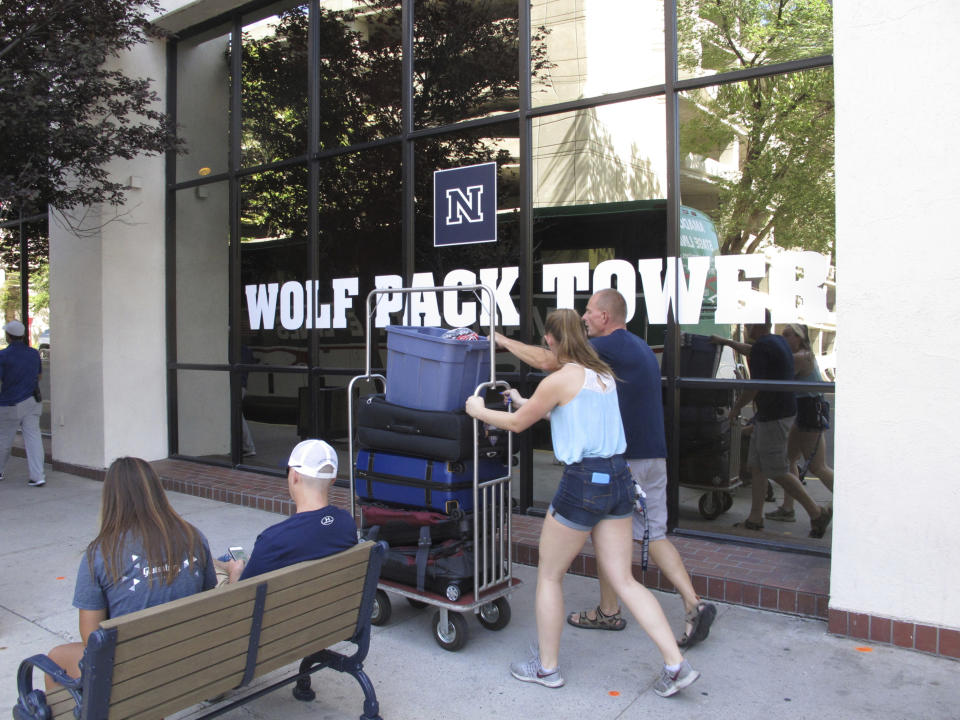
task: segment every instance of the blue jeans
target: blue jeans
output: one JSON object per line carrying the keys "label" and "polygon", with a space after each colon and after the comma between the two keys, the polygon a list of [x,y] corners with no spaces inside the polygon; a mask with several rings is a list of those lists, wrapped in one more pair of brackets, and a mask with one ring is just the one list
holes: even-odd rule
{"label": "blue jeans", "polygon": [[631,517],[634,509],[635,497],[634,485],[628,465],[622,455],[616,455],[609,458],[583,458],[580,462],[565,466],[559,486],[548,511],[561,524],[576,530],[589,531],[602,520]]}

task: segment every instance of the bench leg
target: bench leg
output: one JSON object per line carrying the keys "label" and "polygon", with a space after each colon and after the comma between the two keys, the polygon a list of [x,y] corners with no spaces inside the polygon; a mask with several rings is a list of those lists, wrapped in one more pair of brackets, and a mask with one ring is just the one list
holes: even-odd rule
{"label": "bench leg", "polygon": [[293,690],[293,695],[296,699],[308,702],[315,699],[316,694],[311,688],[311,673],[326,667],[352,675],[360,685],[364,693],[364,702],[362,720],[383,720],[379,714],[379,705],[372,682],[363,669],[363,664],[354,657],[346,657],[338,653],[328,650],[324,650],[302,659],[299,670],[300,674]]}
{"label": "bench leg", "polygon": [[379,714],[379,704],[372,683],[359,662],[354,668],[346,670],[356,678],[364,693],[365,697],[363,709],[364,713],[359,720],[383,720]]}

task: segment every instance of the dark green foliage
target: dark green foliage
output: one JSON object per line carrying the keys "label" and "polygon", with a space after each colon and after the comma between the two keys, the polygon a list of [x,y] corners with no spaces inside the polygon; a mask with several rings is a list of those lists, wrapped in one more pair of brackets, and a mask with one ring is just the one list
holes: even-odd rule
{"label": "dark green foliage", "polygon": [[[687,94],[697,109],[681,127],[682,151],[713,158],[733,141],[739,140],[740,177],[719,178],[719,207],[710,212],[718,226],[722,253],[750,252],[772,236],[779,247],[794,247],[832,253],[835,234],[833,73],[829,67],[744,81]],[[706,70],[739,70],[832,52],[832,5],[826,0],[680,0],[678,14],[681,68],[702,74]]]}
{"label": "dark green foliage", "polygon": [[5,0],[0,15],[0,158],[0,198],[3,220],[15,217],[22,205],[35,212],[49,205],[64,209],[101,203],[117,206],[124,202],[124,185],[109,176],[103,166],[114,158],[130,159],[142,153],[157,154],[177,145],[174,129],[160,107],[150,79],[130,77],[119,68],[118,57],[143,41],[148,30],[147,15],[160,9],[156,0],[141,3],[130,0]]}

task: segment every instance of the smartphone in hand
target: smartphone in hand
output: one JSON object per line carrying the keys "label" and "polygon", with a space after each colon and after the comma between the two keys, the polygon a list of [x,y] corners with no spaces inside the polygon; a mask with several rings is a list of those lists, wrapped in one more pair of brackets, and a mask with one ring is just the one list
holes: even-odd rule
{"label": "smartphone in hand", "polygon": [[243,563],[246,564],[248,558],[242,546],[232,546],[228,548],[230,557]]}

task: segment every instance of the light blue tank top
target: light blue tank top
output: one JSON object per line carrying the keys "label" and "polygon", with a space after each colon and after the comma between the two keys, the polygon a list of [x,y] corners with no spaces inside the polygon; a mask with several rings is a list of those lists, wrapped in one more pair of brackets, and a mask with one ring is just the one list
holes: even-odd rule
{"label": "light blue tank top", "polygon": [[[804,375],[797,374],[795,377],[796,380],[806,382],[820,382],[822,378],[817,361],[814,355],[813,362],[813,367],[810,372]],[[795,393],[796,397],[816,397],[820,396],[820,393],[813,391],[805,391]]]}
{"label": "light blue tank top", "polygon": [[564,405],[558,405],[551,412],[551,431],[554,453],[559,460],[566,464],[575,463],[586,457],[608,457],[625,452],[626,441],[620,414],[616,385],[612,377],[599,375],[591,369],[584,368],[585,375],[583,386],[575,397]]}

